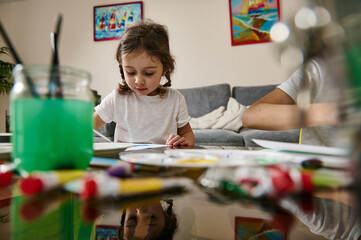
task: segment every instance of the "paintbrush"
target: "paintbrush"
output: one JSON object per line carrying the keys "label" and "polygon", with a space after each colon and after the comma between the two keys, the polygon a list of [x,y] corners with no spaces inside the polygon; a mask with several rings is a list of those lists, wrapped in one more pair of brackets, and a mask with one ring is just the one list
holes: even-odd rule
{"label": "paintbrush", "polygon": [[53,51],[52,58],[51,74],[50,78],[49,87],[48,97],[50,98],[54,92],[55,97],[59,98],[63,98],[62,88],[61,84],[59,68],[58,46],[60,32],[61,28],[62,20],[62,15],[59,14],[57,18],[57,22],[56,24],[55,31],[50,33],[50,38],[51,46]]}
{"label": "paintbrush", "polygon": [[93,129],[93,132],[100,136],[101,137],[105,140],[111,143],[112,143],[114,142],[99,132],[97,130]]}

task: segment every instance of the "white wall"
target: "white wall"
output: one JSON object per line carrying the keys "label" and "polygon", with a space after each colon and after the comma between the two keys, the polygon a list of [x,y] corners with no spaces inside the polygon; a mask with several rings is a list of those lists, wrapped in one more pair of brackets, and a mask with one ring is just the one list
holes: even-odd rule
{"label": "white wall", "polygon": [[[189,88],[221,83],[228,83],[234,86],[238,85],[243,86],[252,85],[275,84],[283,82],[291,72],[280,65],[274,43],[268,43],[231,46],[229,7],[229,0],[143,0],[144,17],[152,19],[167,26],[170,34],[171,50],[176,59],[176,70],[172,80],[174,88]],[[59,12],[63,14],[63,22],[60,40],[60,60],[62,65],[67,65],[87,70],[92,74],[92,88],[97,90],[103,97],[115,87],[120,78],[115,55],[118,40],[93,42],[93,6],[126,2],[130,1],[98,0],[22,0],[10,2],[0,3],[0,19],[14,43],[16,49],[25,63],[49,63],[51,58],[49,34],[54,29],[56,16]],[[281,21],[288,20],[307,0],[280,0]],[[0,102],[0,132],[3,132],[4,107],[4,101]],[[0,46],[4,44],[0,38]]]}

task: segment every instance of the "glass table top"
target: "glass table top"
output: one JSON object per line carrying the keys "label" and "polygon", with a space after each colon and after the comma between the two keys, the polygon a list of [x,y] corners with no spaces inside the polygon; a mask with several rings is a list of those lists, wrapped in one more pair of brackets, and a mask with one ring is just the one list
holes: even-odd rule
{"label": "glass table top", "polygon": [[[241,197],[232,193],[227,193],[211,188],[207,188],[199,184],[199,178],[203,176],[205,169],[164,168],[150,171],[138,170],[131,176],[136,178],[153,176],[170,177],[187,177],[190,181],[186,188],[176,188],[154,194],[150,194],[126,197],[110,197],[103,199],[82,200],[77,194],[58,189],[28,197],[18,191],[18,181],[14,181],[10,186],[0,187],[0,239],[142,239],[197,239],[201,240],[216,239],[222,240],[235,239],[359,239],[361,235],[360,221],[358,217],[360,213],[353,188],[341,189],[326,189],[317,191],[310,195],[289,195],[275,201],[263,199],[259,200]],[[90,168],[89,171],[104,171],[104,168]],[[149,150],[150,154],[156,150]]]}

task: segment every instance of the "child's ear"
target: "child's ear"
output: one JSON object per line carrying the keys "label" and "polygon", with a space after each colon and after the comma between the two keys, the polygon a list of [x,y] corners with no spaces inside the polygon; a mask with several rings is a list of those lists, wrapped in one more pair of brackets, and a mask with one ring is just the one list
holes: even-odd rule
{"label": "child's ear", "polygon": [[163,72],[162,76],[166,76],[165,75],[168,71],[166,68]]}

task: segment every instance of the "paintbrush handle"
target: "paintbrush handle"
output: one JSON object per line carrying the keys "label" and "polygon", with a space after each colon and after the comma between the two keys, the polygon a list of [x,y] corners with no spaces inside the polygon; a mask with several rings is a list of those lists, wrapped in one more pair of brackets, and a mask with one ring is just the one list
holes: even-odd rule
{"label": "paintbrush handle", "polygon": [[55,31],[50,34],[50,38],[52,50],[53,50],[52,59],[51,75],[50,79],[48,97],[50,98],[52,95],[53,92],[57,98],[63,98],[62,87],[60,77],[60,73],[58,68],[59,64],[58,49],[58,42],[61,26],[62,21],[62,17],[60,14],[57,19],[57,21]]}
{"label": "paintbrush handle", "polygon": [[93,131],[95,133],[107,141],[111,143],[114,142],[112,141],[108,138],[96,130],[94,128]]}
{"label": "paintbrush handle", "polygon": [[22,64],[22,62],[11,42],[0,21],[0,33],[1,33],[6,44],[10,49],[17,64]]}

